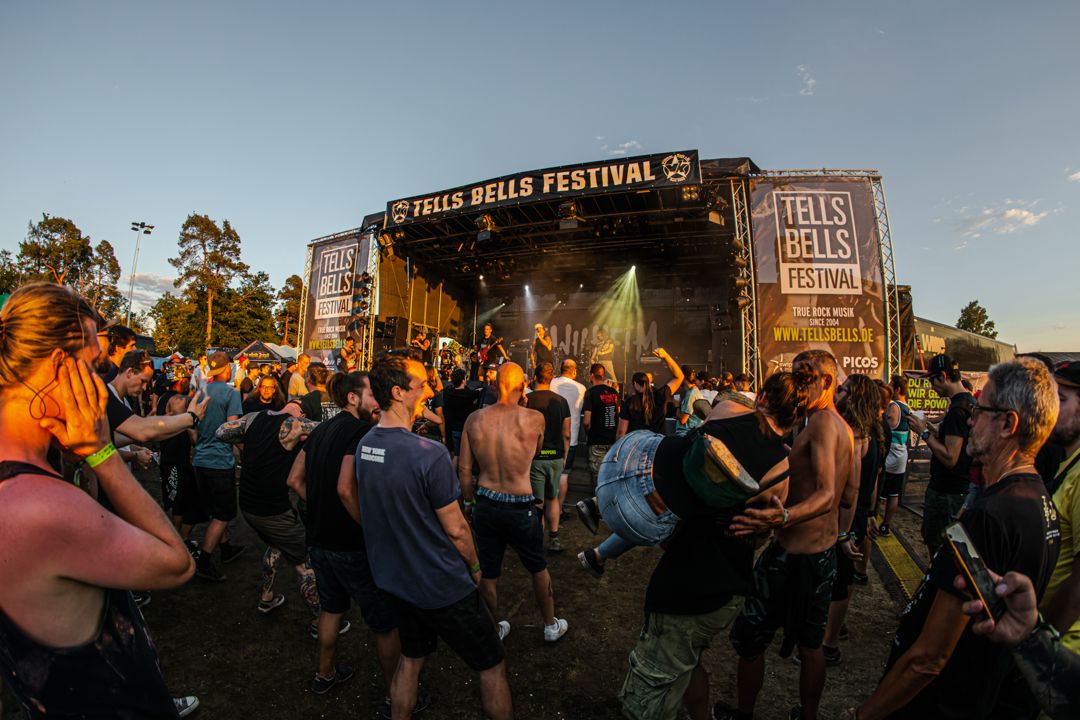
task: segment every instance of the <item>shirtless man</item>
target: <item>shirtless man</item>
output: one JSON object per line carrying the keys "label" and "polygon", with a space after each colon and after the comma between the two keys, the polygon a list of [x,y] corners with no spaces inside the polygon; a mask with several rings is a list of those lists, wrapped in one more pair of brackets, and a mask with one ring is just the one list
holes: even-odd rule
{"label": "shirtless man", "polygon": [[[530,476],[532,461],[542,447],[545,428],[544,416],[540,412],[519,406],[525,385],[523,369],[511,361],[500,366],[497,377],[499,401],[469,415],[464,426],[458,463],[458,472],[465,504],[473,508],[472,519],[481,569],[480,592],[493,615],[497,612],[496,584],[501,572],[504,552],[507,545],[514,549],[525,568],[532,574],[534,592],[544,623],[544,637],[547,642],[555,642],[567,632],[568,622],[555,616],[553,589],[543,550],[543,533],[540,510],[536,506]],[[504,638],[510,631],[509,621],[499,621],[500,638]],[[473,488],[473,458],[479,466],[478,488]]]}
{"label": "shirtless man", "polygon": [[816,718],[825,677],[825,663],[821,648],[836,569],[835,548],[840,524],[851,521],[858,487],[850,485],[854,442],[851,430],[836,410],[837,367],[835,358],[824,350],[809,350],[796,355],[792,372],[804,382],[809,397],[807,426],[797,435],[789,459],[791,473],[786,500],[774,496],[767,508],[749,508],[734,520],[730,528],[738,536],[776,530],[775,538],[760,556],[754,570],[755,595],[749,596],[730,634],[739,659],[737,678],[737,709],[718,704],[716,718],[750,718],[764,678],[764,654],[778,628],[785,628],[781,654],[786,658],[797,643],[799,649],[801,716],[793,712],[791,717]]}

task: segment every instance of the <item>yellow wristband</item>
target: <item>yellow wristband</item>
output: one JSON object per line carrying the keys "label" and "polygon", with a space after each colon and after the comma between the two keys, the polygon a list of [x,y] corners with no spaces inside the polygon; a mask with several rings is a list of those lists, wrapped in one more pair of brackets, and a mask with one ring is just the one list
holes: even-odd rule
{"label": "yellow wristband", "polygon": [[116,446],[111,442],[95,453],[89,456],[85,460],[86,464],[91,468],[96,468],[117,452]]}
{"label": "yellow wristband", "polygon": [[481,566],[479,562],[477,562],[469,567],[469,570],[471,574],[478,572],[480,572],[481,568]]}

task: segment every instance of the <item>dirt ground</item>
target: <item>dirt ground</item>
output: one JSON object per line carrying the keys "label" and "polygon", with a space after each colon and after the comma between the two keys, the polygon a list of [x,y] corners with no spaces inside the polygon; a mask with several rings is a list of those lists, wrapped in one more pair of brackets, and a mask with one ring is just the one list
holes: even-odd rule
{"label": "dirt ground", "polygon": [[[291,568],[279,572],[275,588],[287,595],[285,604],[267,616],[257,612],[262,547],[241,518],[235,525],[236,540],[248,546],[245,553],[223,568],[229,579],[217,584],[195,578],[178,590],[154,592],[144,613],[155,637],[169,687],[176,695],[198,694],[202,706],[192,718],[377,718],[384,695],[371,637],[355,608],[348,614],[354,626],[339,642],[339,662],[355,667],[356,677],[320,697],[308,691],[316,660],[316,643],[308,635],[308,617]],[[500,618],[510,619],[512,630],[506,641],[508,669],[517,718],[615,719],[621,717],[616,695],[627,669],[627,656],[641,627],[644,590],[660,550],[638,549],[611,566],[600,581],[581,569],[575,554],[596,541],[575,517],[567,520],[562,533],[567,550],[550,556],[558,616],[569,620],[569,632],[555,645],[545,643],[527,575],[511,552],[499,585]],[[842,644],[843,663],[829,669],[820,717],[830,718],[869,695],[879,680],[903,603],[880,558],[875,558],[868,586],[857,586],[848,621],[851,638]],[[420,717],[432,719],[481,718],[476,676],[451,653],[443,648],[430,659],[424,683],[434,702]],[[760,718],[784,718],[797,700],[798,666],[777,656],[778,640],[767,655],[767,676],[756,714]],[[725,634],[721,634],[705,655],[713,700],[734,701],[736,657]],[[917,519],[913,516],[893,523],[912,539],[918,546]],[[151,494],[158,495],[157,479],[152,470],[145,479]],[[19,717],[9,701],[3,717]]]}

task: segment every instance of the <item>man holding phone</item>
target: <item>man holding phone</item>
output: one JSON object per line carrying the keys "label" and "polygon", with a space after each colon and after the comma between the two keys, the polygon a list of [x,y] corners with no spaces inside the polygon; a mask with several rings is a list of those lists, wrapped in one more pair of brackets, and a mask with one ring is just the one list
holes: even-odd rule
{"label": "man holding phone", "polygon": [[[986,488],[959,522],[988,569],[996,573],[1019,572],[1032,578],[1040,598],[1057,559],[1059,539],[1057,513],[1033,464],[1035,455],[1049,435],[1058,415],[1057,390],[1044,364],[1026,357],[993,366],[978,403],[971,408],[968,450],[973,461],[982,462]],[[1038,707],[1007,649],[973,633],[962,607],[967,596],[953,585],[958,568],[951,552],[939,552],[901,620],[885,674],[872,696],[858,709],[857,718],[940,718],[1033,717]]]}

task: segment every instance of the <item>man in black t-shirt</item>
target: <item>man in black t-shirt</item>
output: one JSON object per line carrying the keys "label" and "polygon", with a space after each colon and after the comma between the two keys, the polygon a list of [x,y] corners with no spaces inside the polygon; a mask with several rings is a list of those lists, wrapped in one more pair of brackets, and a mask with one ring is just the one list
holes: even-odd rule
{"label": "man in black t-shirt", "polygon": [[[311,686],[314,692],[323,693],[352,676],[352,669],[335,663],[338,636],[343,626],[343,616],[353,601],[358,604],[365,622],[375,635],[376,650],[388,695],[400,652],[397,615],[390,597],[376,586],[372,577],[362,529],[343,504],[339,489],[355,499],[354,458],[360,439],[371,429],[378,414],[378,405],[371,392],[367,373],[353,372],[332,377],[327,391],[343,410],[313,431],[292,466],[287,483],[307,503],[308,517],[306,540],[318,586],[321,608],[318,629],[319,644],[318,669]],[[423,696],[417,706],[430,701]]]}
{"label": "man in black t-shirt", "polygon": [[465,370],[456,367],[451,374],[451,388],[443,391],[443,410],[447,434],[450,444],[451,455],[456,458],[460,450],[460,441],[466,417],[478,408],[480,393],[476,390],[467,388]]}
{"label": "man in black t-shirt", "polygon": [[586,431],[590,477],[595,486],[600,465],[607,452],[615,441],[619,415],[619,395],[607,382],[606,371],[603,363],[593,363],[590,369],[590,377],[591,385],[586,392],[583,403],[583,425]]}
{"label": "man in black t-shirt", "polygon": [[[1057,416],[1056,390],[1046,366],[1031,358],[1019,358],[992,367],[978,403],[972,407],[968,450],[973,461],[981,462],[986,488],[959,520],[987,567],[999,575],[1014,571],[1031,577],[1040,598],[1057,559],[1060,538],[1056,510],[1032,464],[1036,453],[1049,435]],[[949,548],[943,546],[932,559],[931,567],[900,621],[884,677],[873,695],[858,709],[858,717],[927,718],[1033,718],[1038,707],[1017,669],[1009,650],[973,633],[962,608],[965,597],[952,585],[958,571]]]}
{"label": "man in black t-shirt", "polygon": [[534,497],[544,505],[544,513],[549,531],[549,550],[557,552],[563,550],[559,536],[558,525],[560,509],[558,497],[564,461],[569,448],[571,431],[570,407],[565,398],[549,389],[554,373],[553,364],[545,362],[536,368],[534,375],[535,390],[526,397],[527,408],[539,411],[545,418],[545,429],[542,446],[533,460],[530,469],[530,477]]}
{"label": "man in black t-shirt", "polygon": [[[252,413],[222,424],[215,433],[217,439],[227,443],[243,445],[239,495],[239,508],[248,524],[267,546],[262,559],[263,583],[257,610],[266,614],[285,602],[285,595],[273,592],[273,583],[282,557],[294,567],[298,576],[300,594],[316,619],[320,610],[315,576],[309,564],[303,524],[289,499],[287,481],[290,470],[304,440],[317,425],[316,421],[303,418],[299,404],[290,401],[283,410]],[[317,621],[312,619],[313,629]]]}
{"label": "man in black t-shirt", "polygon": [[913,415],[908,418],[909,426],[924,440],[931,451],[930,478],[925,494],[921,533],[931,558],[942,543],[942,532],[958,515],[969,489],[971,461],[966,449],[969,430],[968,423],[975,400],[972,394],[964,388],[958,364],[948,356],[941,354],[932,358],[927,371],[921,376],[928,378],[932,389],[941,397],[950,399],[949,409],[937,429],[930,427],[925,420]]}

